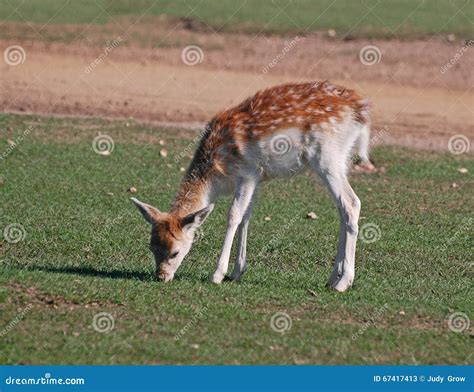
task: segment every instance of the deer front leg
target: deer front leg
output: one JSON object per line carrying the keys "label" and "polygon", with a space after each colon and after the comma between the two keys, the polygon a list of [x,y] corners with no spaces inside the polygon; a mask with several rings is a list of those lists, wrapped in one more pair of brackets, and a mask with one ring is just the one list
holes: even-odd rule
{"label": "deer front leg", "polygon": [[329,280],[329,285],[338,291],[342,292],[352,285],[355,273],[355,257],[358,228],[358,222],[360,211],[360,201],[350,186],[344,174],[339,176],[328,175],[327,180],[330,190],[333,195],[339,210],[341,227],[337,253],[334,268]]}
{"label": "deer front leg", "polygon": [[238,235],[237,258],[234,267],[233,271],[230,277],[230,280],[235,281],[239,281],[246,269],[246,258],[247,236],[249,223],[252,211],[253,203],[253,197],[248,207],[238,228]]}
{"label": "deer front leg", "polygon": [[212,276],[211,281],[214,283],[221,283],[227,273],[230,255],[234,237],[239,226],[243,220],[245,214],[250,204],[257,184],[257,180],[253,178],[241,178],[237,183],[234,198],[228,214],[228,222],[224,242],[217,264],[216,270]]}

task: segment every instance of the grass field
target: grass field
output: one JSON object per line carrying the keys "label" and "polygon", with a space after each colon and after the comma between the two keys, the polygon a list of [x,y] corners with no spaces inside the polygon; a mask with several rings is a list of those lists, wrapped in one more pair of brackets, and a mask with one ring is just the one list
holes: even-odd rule
{"label": "grass field", "polygon": [[[193,136],[134,123],[88,119],[58,119],[2,114],[0,118],[2,158],[0,162],[1,230],[13,223],[20,224],[25,238],[15,243],[0,239],[0,297],[1,319],[0,360],[1,364],[73,364],[208,363],[387,364],[473,364],[471,330],[459,334],[450,330],[447,319],[454,311],[473,315],[472,267],[472,183],[473,161],[465,155],[439,154],[386,147],[374,149],[373,156],[378,165],[386,167],[386,173],[352,175],[352,183],[363,204],[361,225],[372,224],[380,228],[380,239],[371,243],[360,241],[356,261],[356,279],[354,287],[342,295],[324,287],[336,249],[338,219],[335,207],[320,183],[306,174],[289,180],[266,183],[260,190],[250,230],[248,271],[240,284],[228,283],[218,286],[208,283],[224,235],[225,215],[229,200],[222,200],[204,226],[201,237],[179,271],[176,280],[166,285],[153,280],[154,264],[147,247],[149,229],[129,199],[128,187],[135,186],[141,199],[166,210],[176,190],[187,159],[174,160],[192,141]],[[114,139],[114,150],[108,157],[93,152],[92,141],[100,131]],[[112,315],[115,327],[107,333],[98,333],[92,326],[94,316],[102,311]],[[273,314],[284,311],[291,319],[291,328],[279,333],[270,327]],[[168,157],[159,156],[159,139],[165,140]],[[306,220],[308,211],[315,211],[319,219]],[[463,166],[469,173],[457,172]]]}
{"label": "grass field", "polygon": [[117,18],[124,25],[124,18],[129,17],[164,15],[195,20],[220,31],[226,31],[280,33],[297,33],[333,29],[341,33],[356,37],[397,37],[427,35],[439,33],[455,33],[469,39],[472,35],[472,20],[474,16],[474,3],[469,0],[432,1],[410,0],[387,1],[373,0],[354,1],[350,0],[297,0],[293,1],[285,0],[263,1],[256,0],[238,1],[229,0],[213,1],[191,0],[180,1],[164,0],[113,1],[107,0],[85,0],[74,2],[63,0],[7,0],[0,3],[0,20],[46,24],[104,24]]}

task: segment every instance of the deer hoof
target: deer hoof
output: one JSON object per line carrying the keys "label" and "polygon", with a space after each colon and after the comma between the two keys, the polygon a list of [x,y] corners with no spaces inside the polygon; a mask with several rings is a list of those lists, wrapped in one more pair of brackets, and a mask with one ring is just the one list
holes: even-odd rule
{"label": "deer hoof", "polygon": [[353,279],[351,276],[350,276],[345,275],[341,276],[339,280],[332,284],[331,285],[332,288],[339,292],[343,292],[345,291],[352,285]]}
{"label": "deer hoof", "polygon": [[224,279],[224,274],[218,273],[217,272],[213,274],[210,280],[212,283],[217,284],[221,284]]}

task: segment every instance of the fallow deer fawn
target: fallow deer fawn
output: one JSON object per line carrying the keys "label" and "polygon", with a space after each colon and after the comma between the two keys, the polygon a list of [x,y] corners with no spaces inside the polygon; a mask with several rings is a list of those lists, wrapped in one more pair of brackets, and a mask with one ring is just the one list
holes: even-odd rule
{"label": "fallow deer fawn", "polygon": [[218,196],[233,190],[234,196],[228,215],[228,222],[223,246],[211,282],[221,283],[227,272],[234,236],[238,232],[238,244],[237,257],[230,280],[239,280],[246,269],[247,232],[257,186],[263,180],[278,177],[295,175],[306,166],[317,172],[327,186],[337,205],[340,216],[340,230],[338,246],[333,271],[329,279],[329,285],[342,293],[352,284],[355,273],[355,256],[360,208],[360,201],[348,182],[347,174],[352,148],[356,145],[357,153],[364,164],[371,166],[368,156],[369,132],[369,118],[368,103],[355,92],[326,82],[318,83],[286,84],[261,91],[237,106],[219,114],[208,124],[169,213],[161,212],[156,208],[132,198],[144,218],[152,225],[150,247],[156,262],[156,275],[160,280],[171,281],[176,271],[191,248],[195,231],[206,219],[214,207],[213,203]]}

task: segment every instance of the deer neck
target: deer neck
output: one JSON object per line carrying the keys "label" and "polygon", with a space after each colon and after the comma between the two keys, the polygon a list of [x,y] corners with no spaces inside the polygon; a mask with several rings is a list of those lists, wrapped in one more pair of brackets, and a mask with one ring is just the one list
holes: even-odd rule
{"label": "deer neck", "polygon": [[216,163],[214,151],[220,140],[216,140],[212,133],[212,125],[208,124],[203,132],[199,135],[200,141],[192,161],[182,181],[172,206],[172,212],[180,216],[184,216],[191,213],[206,207],[216,199],[222,191],[222,182],[221,177],[222,171]]}
{"label": "deer neck", "polygon": [[210,197],[211,191],[209,181],[197,178],[187,178],[185,177],[182,182],[179,189],[172,206],[172,213],[179,216],[184,216],[190,213],[200,210],[210,204]]}
{"label": "deer neck", "polygon": [[209,165],[196,165],[195,159],[184,176],[172,206],[171,214],[172,213],[178,216],[184,216],[201,209],[207,206],[214,201],[217,196],[216,178],[215,178]]}

